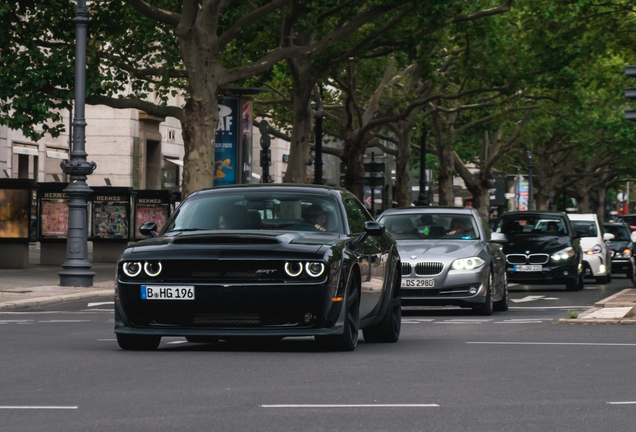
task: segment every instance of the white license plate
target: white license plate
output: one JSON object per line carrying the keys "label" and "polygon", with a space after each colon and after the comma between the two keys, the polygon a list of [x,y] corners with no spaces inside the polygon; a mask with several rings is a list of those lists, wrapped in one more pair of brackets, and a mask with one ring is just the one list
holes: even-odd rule
{"label": "white license plate", "polygon": [[435,286],[434,279],[409,278],[405,278],[407,279],[402,279],[401,286],[403,288],[419,288],[417,287],[426,288],[430,288]]}
{"label": "white license plate", "polygon": [[194,286],[176,286],[172,287],[168,286],[141,286],[141,298],[144,300],[195,300],[195,293]]}
{"label": "white license plate", "polygon": [[538,272],[542,271],[542,265],[515,265],[514,267],[514,271],[527,272]]}

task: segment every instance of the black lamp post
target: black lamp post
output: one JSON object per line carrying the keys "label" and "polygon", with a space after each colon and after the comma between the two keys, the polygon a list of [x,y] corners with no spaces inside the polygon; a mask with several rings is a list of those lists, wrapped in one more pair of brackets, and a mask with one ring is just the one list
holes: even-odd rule
{"label": "black lamp post", "polygon": [[429,204],[427,191],[426,166],[426,142],[427,130],[426,125],[422,124],[422,133],[420,149],[420,186],[419,195],[415,205],[422,206],[428,206]]}
{"label": "black lamp post", "polygon": [[87,162],[85,148],[85,93],[86,71],[86,41],[89,16],[85,0],[77,0],[76,15],[73,20],[76,26],[75,102],[73,126],[73,144],[70,154],[70,161],[61,163],[62,171],[70,176],[70,183],[64,191],[69,195],[69,211],[67,245],[67,258],[59,273],[61,286],[92,286],[95,273],[91,270],[91,265],[88,259],[87,234],[88,227],[87,218],[87,198],[92,192],[86,182],[86,176],[92,174],[97,165],[93,162]]}
{"label": "black lamp post", "polygon": [[527,150],[528,158],[528,175],[529,179],[528,198],[528,210],[531,211],[533,210],[533,180],[532,175],[533,177],[532,170],[533,166],[532,155],[532,137],[530,137],[529,144],[529,150]]}
{"label": "black lamp post", "polygon": [[[316,119],[315,128],[315,165],[314,180],[314,184],[323,185],[323,164],[322,141],[323,118],[322,114],[319,114]],[[322,84],[319,86],[321,102],[323,97],[323,88]]]}

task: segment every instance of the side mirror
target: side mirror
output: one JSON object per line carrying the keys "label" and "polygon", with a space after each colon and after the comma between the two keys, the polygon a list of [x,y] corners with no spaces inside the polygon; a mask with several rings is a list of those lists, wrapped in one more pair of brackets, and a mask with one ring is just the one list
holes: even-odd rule
{"label": "side mirror", "polygon": [[611,241],[611,240],[615,239],[615,238],[614,234],[608,233],[604,233],[603,238],[603,239],[607,241]]}
{"label": "side mirror", "polygon": [[489,241],[487,242],[498,243],[507,243],[508,241],[506,235],[502,233],[493,232]]}
{"label": "side mirror", "polygon": [[155,238],[158,237],[157,232],[157,224],[154,222],[145,222],[140,228],[139,230],[142,235],[151,237]]}
{"label": "side mirror", "polygon": [[364,225],[364,229],[367,234],[371,236],[379,236],[383,235],[386,231],[386,229],[384,225],[378,222],[372,221],[367,221]]}
{"label": "side mirror", "polygon": [[630,235],[632,242],[636,242],[636,231],[632,231]]}

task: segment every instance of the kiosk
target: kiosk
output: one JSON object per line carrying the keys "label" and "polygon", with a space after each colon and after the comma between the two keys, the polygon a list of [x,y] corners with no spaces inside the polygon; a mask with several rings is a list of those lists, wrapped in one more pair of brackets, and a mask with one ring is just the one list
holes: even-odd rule
{"label": "kiosk", "polygon": [[139,228],[146,222],[155,222],[157,225],[157,233],[161,230],[174,210],[174,204],[176,200],[176,194],[167,190],[137,190],[135,200],[135,226],[134,239],[139,240],[147,238],[140,233]]}
{"label": "kiosk", "polygon": [[32,218],[37,214],[37,201],[35,197],[36,186],[33,180],[21,179],[1,179],[0,184],[0,268],[9,269],[23,269],[29,266],[29,244]]}
{"label": "kiosk", "polygon": [[40,243],[40,265],[53,265],[60,266],[65,262],[67,253],[67,241],[69,210],[68,205],[69,197],[64,191],[69,183],[54,182],[56,183],[40,183],[37,194],[38,200],[38,239]]}
{"label": "kiosk", "polygon": [[131,227],[133,226],[131,216],[134,211],[133,199],[136,193],[132,188],[120,187],[90,187],[94,191],[89,198],[90,204],[90,231],[89,238],[93,243],[93,262],[117,262],[123,251],[133,238]]}

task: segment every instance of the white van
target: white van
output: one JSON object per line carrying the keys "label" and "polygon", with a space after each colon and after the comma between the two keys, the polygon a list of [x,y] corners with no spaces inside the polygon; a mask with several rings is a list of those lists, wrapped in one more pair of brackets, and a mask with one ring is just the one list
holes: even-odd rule
{"label": "white van", "polygon": [[608,241],[613,239],[614,235],[604,232],[604,228],[599,222],[596,214],[568,214],[577,235],[581,237],[580,243],[583,254],[584,276],[595,278],[597,283],[607,283],[611,281],[611,253],[608,245]]}

